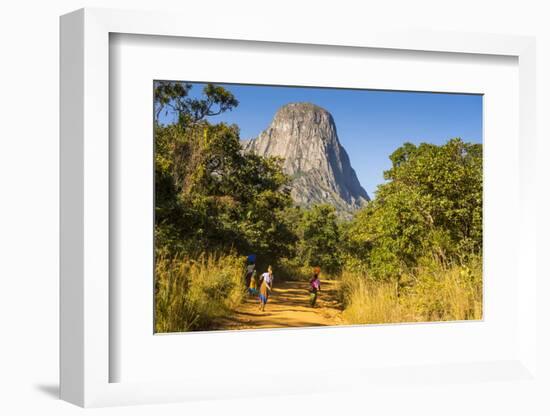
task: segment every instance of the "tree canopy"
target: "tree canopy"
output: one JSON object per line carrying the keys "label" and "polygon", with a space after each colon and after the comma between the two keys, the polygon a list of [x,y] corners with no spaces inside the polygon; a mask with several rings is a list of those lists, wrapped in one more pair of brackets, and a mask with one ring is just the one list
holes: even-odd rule
{"label": "tree canopy", "polygon": [[242,152],[238,126],[223,123],[212,124],[205,118],[229,110],[239,103],[227,90],[210,84],[205,87],[201,99],[186,98],[190,88],[189,84],[158,82],[155,87],[155,106],[157,114],[167,107],[178,114],[175,122],[164,125],[157,122],[155,126],[155,148],[156,225],[157,249],[175,251],[226,250],[235,249],[242,253],[252,251],[268,256],[285,255],[288,243],[295,237],[280,219],[280,212],[291,205],[291,198],[284,188],[290,179],[282,172],[282,161],[275,158],[265,158]]}
{"label": "tree canopy", "polygon": [[391,154],[392,167],[383,174],[387,182],[379,186],[374,200],[356,215],[348,232],[350,250],[354,253],[353,259],[371,272],[380,276],[394,276],[413,269],[424,258],[428,257],[443,263],[454,261],[459,262],[469,255],[481,253],[482,244],[482,147],[478,144],[469,144],[456,137],[442,146],[424,143],[416,146],[408,142]]}

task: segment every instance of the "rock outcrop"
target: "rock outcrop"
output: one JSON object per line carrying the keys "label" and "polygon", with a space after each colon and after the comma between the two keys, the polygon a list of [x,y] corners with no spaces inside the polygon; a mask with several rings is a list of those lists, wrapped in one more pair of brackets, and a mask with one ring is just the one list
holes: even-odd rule
{"label": "rock outcrop", "polygon": [[276,156],[284,158],[284,171],[292,177],[291,194],[295,202],[299,205],[308,207],[315,204],[326,203],[333,205],[339,213],[347,216],[367,202],[369,197],[361,185],[351,164],[347,153],[339,141],[335,124],[332,116],[328,111],[312,103],[291,103],[280,108],[275,115],[271,125],[256,138],[242,143],[244,151],[251,152],[263,156]]}

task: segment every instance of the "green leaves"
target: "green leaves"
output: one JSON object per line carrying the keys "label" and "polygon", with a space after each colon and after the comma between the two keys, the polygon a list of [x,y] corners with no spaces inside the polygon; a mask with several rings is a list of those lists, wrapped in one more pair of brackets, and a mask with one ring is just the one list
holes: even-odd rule
{"label": "green leaves", "polygon": [[374,200],[355,217],[348,233],[351,256],[373,275],[385,278],[398,278],[401,274],[412,271],[423,257],[430,257],[440,262],[461,261],[470,254],[480,253],[482,245],[482,145],[465,143],[460,139],[452,139],[443,146],[423,143],[418,146],[406,143],[390,155],[393,167],[384,173],[388,183],[379,186]]}
{"label": "green leaves", "polygon": [[188,95],[192,87],[192,84],[176,81],[154,81],[154,96],[155,120],[159,123],[159,117],[162,113],[167,114],[169,113],[174,114],[178,123],[185,126],[203,121],[207,117],[214,116],[231,110],[239,104],[238,100],[228,91],[222,87],[211,84],[206,84],[203,90],[203,96],[200,98],[189,98]]}
{"label": "green leaves", "polygon": [[336,214],[334,207],[326,205],[317,205],[305,211],[299,225],[300,240],[299,243],[299,256],[306,265],[313,266],[319,266],[324,270],[330,273],[334,273],[339,271],[341,266],[341,237]]}
{"label": "green leaves", "polygon": [[156,245],[166,251],[190,253],[217,250],[225,252],[236,248],[242,255],[252,251],[266,258],[275,258],[290,254],[296,237],[279,213],[292,205],[291,197],[282,189],[289,183],[289,178],[282,172],[282,160],[274,158],[266,158],[243,153],[239,139],[239,130],[237,126],[223,123],[211,124],[206,118],[232,109],[238,103],[231,93],[221,87],[208,84],[201,99],[191,99],[187,97],[189,89],[186,84],[170,82],[156,82],[155,87],[155,108],[164,106],[179,114],[177,121],[164,125],[157,123],[155,127]]}

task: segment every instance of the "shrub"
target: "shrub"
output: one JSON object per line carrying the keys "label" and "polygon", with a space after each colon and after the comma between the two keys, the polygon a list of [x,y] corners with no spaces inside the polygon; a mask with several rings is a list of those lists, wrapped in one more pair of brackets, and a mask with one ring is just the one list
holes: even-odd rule
{"label": "shrub", "polygon": [[300,262],[296,258],[290,259],[284,258],[279,260],[276,264],[274,269],[274,273],[276,278],[281,280],[300,281],[306,281],[310,279],[312,274],[312,267],[307,266]]}

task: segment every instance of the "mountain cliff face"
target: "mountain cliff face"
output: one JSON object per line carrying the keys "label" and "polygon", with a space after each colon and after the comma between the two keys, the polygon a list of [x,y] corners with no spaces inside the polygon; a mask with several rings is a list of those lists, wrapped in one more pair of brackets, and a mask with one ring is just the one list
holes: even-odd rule
{"label": "mountain cliff face", "polygon": [[350,163],[348,155],[339,141],[334,121],[330,113],[320,107],[310,103],[292,103],[284,106],[277,111],[270,126],[255,139],[243,142],[244,151],[250,152],[263,156],[276,156],[284,158],[284,171],[292,177],[291,194],[297,204],[305,207],[320,203],[332,204],[342,214],[349,214],[361,207],[370,198],[359,182],[357,176]]}

